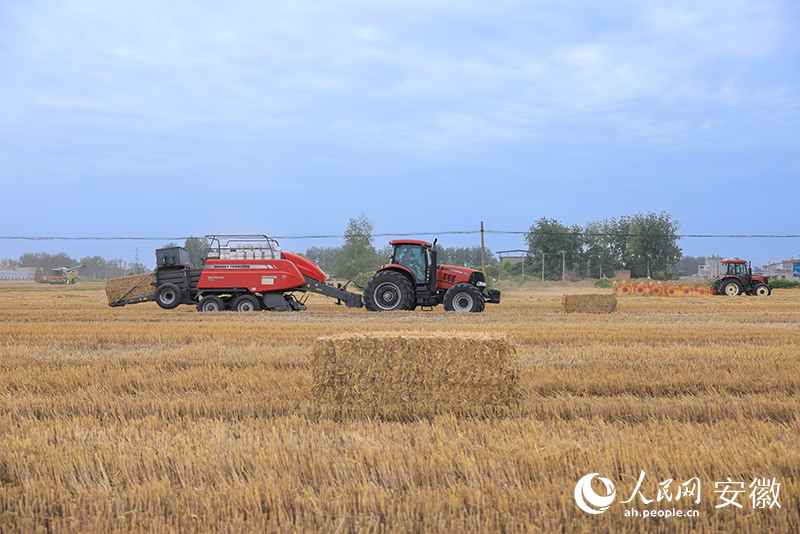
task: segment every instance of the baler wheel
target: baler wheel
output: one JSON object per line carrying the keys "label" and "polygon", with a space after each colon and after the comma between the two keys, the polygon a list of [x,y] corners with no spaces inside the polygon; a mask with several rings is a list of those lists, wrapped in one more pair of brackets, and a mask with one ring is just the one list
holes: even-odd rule
{"label": "baler wheel", "polygon": [[203,312],[216,312],[225,310],[225,305],[222,300],[218,296],[214,295],[207,295],[198,303],[197,307],[198,311]]}
{"label": "baler wheel", "polygon": [[181,303],[182,299],[181,290],[174,284],[170,283],[166,283],[158,287],[156,294],[156,301],[159,306],[164,309],[173,309]]}
{"label": "baler wheel", "polygon": [[231,310],[238,312],[246,312],[259,311],[261,310],[261,306],[257,298],[248,294],[241,295],[234,300],[231,306]]}

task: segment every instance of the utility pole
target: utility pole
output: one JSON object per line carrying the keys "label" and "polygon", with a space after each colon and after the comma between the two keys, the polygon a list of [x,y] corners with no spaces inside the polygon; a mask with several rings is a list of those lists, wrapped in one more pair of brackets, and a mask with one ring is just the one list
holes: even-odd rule
{"label": "utility pole", "polygon": [[484,236],[484,224],[482,220],[481,223],[481,245],[482,267],[482,272],[485,277],[485,257]]}
{"label": "utility pole", "polygon": [[566,272],[565,269],[565,251],[563,250],[561,251],[560,251],[562,255],[562,281],[564,281]]}
{"label": "utility pole", "polygon": [[544,282],[544,265],[546,253],[542,252],[542,275],[541,280],[543,284]]}

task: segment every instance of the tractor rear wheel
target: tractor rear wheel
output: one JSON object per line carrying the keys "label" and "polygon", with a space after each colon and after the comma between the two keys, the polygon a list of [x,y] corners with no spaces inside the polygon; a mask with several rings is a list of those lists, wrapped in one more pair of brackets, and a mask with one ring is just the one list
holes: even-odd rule
{"label": "tractor rear wheel", "polygon": [[198,303],[197,307],[198,311],[203,312],[217,312],[225,310],[225,305],[222,300],[218,296],[214,295],[207,295]]}
{"label": "tractor rear wheel", "polygon": [[157,288],[155,300],[159,306],[164,309],[173,309],[181,303],[182,299],[181,291],[175,284],[169,283],[165,283]]}
{"label": "tractor rear wheel", "polygon": [[485,301],[480,291],[473,285],[466,283],[458,283],[449,288],[445,294],[443,303],[446,311],[469,312],[483,312],[485,305]]}
{"label": "tractor rear wheel", "polygon": [[366,309],[370,311],[384,311],[407,310],[412,309],[414,295],[412,287],[406,277],[394,271],[381,271],[372,276],[364,285],[363,299]]}
{"label": "tractor rear wheel", "polygon": [[755,286],[754,290],[754,294],[757,296],[769,296],[771,292],[771,291],[768,285],[761,283],[760,283]]}
{"label": "tractor rear wheel", "polygon": [[737,296],[741,294],[743,289],[741,283],[738,281],[732,279],[725,282],[722,286],[722,293],[728,296]]}
{"label": "tractor rear wheel", "polygon": [[248,294],[241,295],[234,300],[231,306],[231,310],[238,312],[244,312],[261,311],[261,305],[256,297]]}

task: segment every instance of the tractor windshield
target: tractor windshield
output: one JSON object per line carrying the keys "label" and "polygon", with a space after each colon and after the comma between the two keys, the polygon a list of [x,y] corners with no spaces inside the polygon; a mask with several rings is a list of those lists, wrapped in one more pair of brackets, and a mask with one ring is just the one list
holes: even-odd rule
{"label": "tractor windshield", "polygon": [[728,263],[728,267],[727,274],[740,277],[745,277],[747,274],[747,268],[746,264],[742,263]]}
{"label": "tractor windshield", "polygon": [[426,255],[419,245],[409,244],[397,245],[394,256],[394,262],[408,268],[414,274],[417,284],[425,283],[426,277],[425,275],[427,267]]}

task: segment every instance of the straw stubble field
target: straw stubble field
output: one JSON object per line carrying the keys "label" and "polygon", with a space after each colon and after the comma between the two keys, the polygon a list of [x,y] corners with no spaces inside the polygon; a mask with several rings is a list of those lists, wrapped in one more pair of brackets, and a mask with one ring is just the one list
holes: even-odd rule
{"label": "straw stubble field", "polygon": [[[560,295],[519,291],[482,314],[457,315],[438,310],[379,314],[336,306],[319,296],[301,313],[200,314],[188,306],[165,312],[152,303],[109,309],[101,284],[54,287],[0,282],[0,532],[186,531],[191,532],[652,532],[656,531],[793,532],[800,530],[800,401],[800,293],[776,290],[770,298],[620,299],[615,314],[562,314]],[[519,401],[502,413],[338,415],[313,402],[310,348],[320,335],[379,332],[505,333],[514,338],[519,365]],[[573,495],[577,481],[591,472],[607,478],[616,486],[617,500],[603,514],[591,515],[578,509]],[[778,508],[752,507],[748,486],[757,476],[779,482]],[[728,480],[746,485],[737,506],[715,507],[721,502],[714,483]],[[696,477],[702,487],[700,503],[674,496],[677,485]],[[642,518],[643,511],[698,510],[698,517]],[[624,505],[643,470],[646,474],[639,497]],[[656,499],[662,482],[673,479],[670,498]],[[640,518],[624,515],[638,509]]]}

